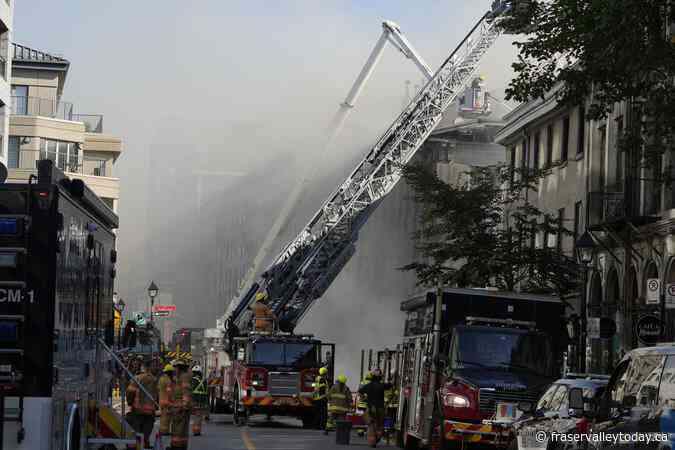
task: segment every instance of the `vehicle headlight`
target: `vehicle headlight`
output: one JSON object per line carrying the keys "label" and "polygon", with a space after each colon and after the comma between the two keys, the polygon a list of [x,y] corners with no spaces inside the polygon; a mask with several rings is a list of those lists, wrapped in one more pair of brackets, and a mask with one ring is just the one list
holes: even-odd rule
{"label": "vehicle headlight", "polygon": [[448,407],[459,408],[468,408],[470,405],[469,399],[467,397],[455,394],[446,394],[443,399],[444,405]]}

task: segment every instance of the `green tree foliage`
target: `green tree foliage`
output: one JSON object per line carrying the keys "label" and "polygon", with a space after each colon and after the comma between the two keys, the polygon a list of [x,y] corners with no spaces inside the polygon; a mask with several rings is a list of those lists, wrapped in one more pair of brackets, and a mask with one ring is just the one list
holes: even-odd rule
{"label": "green tree foliage", "polygon": [[506,98],[522,102],[555,94],[558,101],[569,106],[587,105],[587,118],[594,120],[604,119],[617,103],[627,101],[630,106],[631,122],[620,143],[621,150],[641,149],[636,160],[660,168],[661,155],[675,150],[675,40],[675,2],[670,0],[517,0],[503,26],[510,32],[527,31],[526,38],[516,43],[519,50],[518,60],[513,66],[516,73],[506,92]]}
{"label": "green tree foliage", "polygon": [[[543,293],[568,294],[577,288],[579,271],[574,259],[562,253],[557,245],[544,245],[545,236],[557,237],[572,235],[556,217],[540,210],[528,202],[524,192],[531,188],[536,174],[515,174],[506,181],[502,175],[508,173],[499,168],[477,168],[466,174],[466,180],[457,185],[449,185],[422,164],[413,164],[402,168],[404,177],[413,190],[415,200],[422,206],[419,227],[414,236],[421,257],[401,269],[415,271],[420,285],[433,286],[439,284],[463,287],[495,286],[503,290]],[[540,243],[535,245],[536,235]]]}

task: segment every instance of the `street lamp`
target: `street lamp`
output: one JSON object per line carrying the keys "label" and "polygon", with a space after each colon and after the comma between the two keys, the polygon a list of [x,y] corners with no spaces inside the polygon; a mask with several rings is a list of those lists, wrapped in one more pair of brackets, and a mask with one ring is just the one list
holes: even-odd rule
{"label": "street lamp", "polygon": [[153,280],[151,282],[148,288],[148,294],[150,298],[150,306],[151,304],[150,313],[150,320],[152,323],[153,319],[153,315],[154,303],[155,299],[159,292],[159,289]]}
{"label": "street lamp", "polygon": [[581,373],[586,373],[585,361],[586,357],[587,314],[587,294],[588,272],[594,256],[596,245],[595,241],[589,232],[585,231],[583,235],[576,241],[575,246],[578,260],[582,268],[582,290],[580,312],[579,343],[578,368]]}

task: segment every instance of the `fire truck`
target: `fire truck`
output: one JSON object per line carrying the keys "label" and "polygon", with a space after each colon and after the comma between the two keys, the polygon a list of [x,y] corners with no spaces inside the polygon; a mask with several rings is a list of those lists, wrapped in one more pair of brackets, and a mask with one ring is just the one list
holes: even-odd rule
{"label": "fire truck", "polygon": [[27,183],[0,184],[0,427],[5,433],[5,448],[38,450],[86,448],[94,443],[101,445],[135,444],[136,440],[130,428],[110,408],[113,356],[108,347],[114,339],[113,310],[113,286],[116,258],[114,229],[119,224],[115,213],[81,181],[69,179],[48,160],[37,163],[37,176],[31,175]]}
{"label": "fire truck", "polygon": [[498,447],[507,445],[512,435],[511,423],[520,415],[518,406],[519,402],[535,402],[546,387],[560,375],[564,351],[568,344],[564,315],[564,304],[555,297],[480,289],[444,288],[442,292],[430,291],[403,302],[400,308],[406,313],[405,338],[402,348],[400,397],[397,424],[401,446],[410,448],[419,445],[442,448],[452,442],[490,444]]}
{"label": "fire truck", "polygon": [[245,425],[248,421],[249,417],[256,414],[262,414],[270,418],[274,416],[292,416],[301,420],[305,428],[313,428],[317,416],[312,398],[314,389],[313,385],[321,367],[328,368],[328,381],[332,384],[334,376],[334,344],[326,344],[310,335],[296,335],[280,332],[251,332],[233,337],[226,342],[226,349],[229,360],[224,368],[222,392],[221,398],[233,413],[235,425]]}

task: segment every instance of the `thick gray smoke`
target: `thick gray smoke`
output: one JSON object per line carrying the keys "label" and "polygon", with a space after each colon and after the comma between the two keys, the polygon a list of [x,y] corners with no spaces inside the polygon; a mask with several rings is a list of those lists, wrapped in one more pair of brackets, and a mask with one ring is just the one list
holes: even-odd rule
{"label": "thick gray smoke", "polygon": [[[104,131],[123,137],[125,150],[115,169],[121,180],[118,291],[132,310],[147,308],[146,287],[153,278],[165,299],[170,295],[180,311],[179,325],[210,327],[224,310],[294,184],[310,160],[312,180],[276,247],[292,237],[400,110],[407,79],[418,85],[422,76],[398,51],[388,47],[333,153],[318,156],[326,127],[380,34],[381,20],[394,19],[433,68],[437,67],[492,2],[471,0],[403,2],[376,2],[367,7],[358,2],[264,1],[144,2],[125,0],[110,2],[33,0],[16,4],[14,40],[67,58],[71,63],[63,99],[74,102],[78,113],[104,113]],[[301,328],[339,344],[338,368],[355,377],[360,349],[398,343],[403,322],[397,307],[414,284],[410,276],[395,269],[409,261],[412,244],[409,239],[413,214],[404,200],[405,187],[381,205],[363,231],[357,252],[326,295],[310,313]],[[491,90],[499,92],[511,75],[508,66],[515,53],[505,38],[487,55],[483,69]]]}

